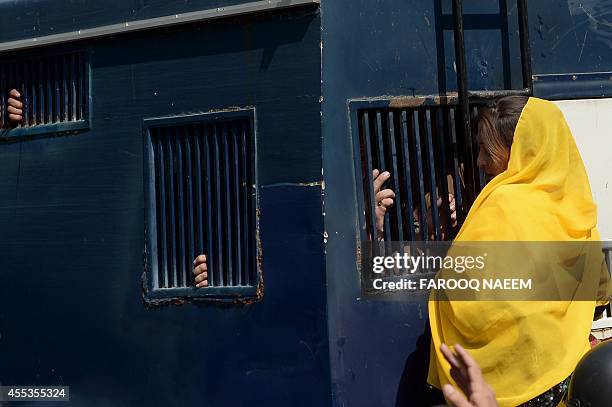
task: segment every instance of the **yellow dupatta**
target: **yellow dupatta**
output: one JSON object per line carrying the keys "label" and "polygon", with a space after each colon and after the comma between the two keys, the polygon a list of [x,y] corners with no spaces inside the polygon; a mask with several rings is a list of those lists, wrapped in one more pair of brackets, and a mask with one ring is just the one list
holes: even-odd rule
{"label": "yellow dupatta", "polygon": [[[571,374],[580,358],[589,348],[589,334],[596,301],[436,301],[433,291],[429,303],[429,314],[432,337],[428,382],[439,388],[446,383],[455,384],[449,373],[450,367],[439,350],[440,344],[461,344],[480,364],[486,381],[494,388],[500,406],[516,406],[533,398],[559,383]],[[507,169],[488,183],[476,199],[455,241],[598,241],[600,237],[596,228],[597,214],[583,162],[562,112],[551,102],[531,97],[523,110],[515,132]],[[601,275],[604,291],[609,299],[609,280],[605,269]],[[602,255],[599,264],[605,266]]]}

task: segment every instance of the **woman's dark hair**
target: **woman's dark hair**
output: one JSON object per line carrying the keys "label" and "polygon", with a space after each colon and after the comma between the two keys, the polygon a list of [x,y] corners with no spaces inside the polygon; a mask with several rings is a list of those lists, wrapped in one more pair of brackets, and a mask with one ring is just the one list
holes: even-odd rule
{"label": "woman's dark hair", "polygon": [[480,108],[476,117],[475,122],[477,125],[478,138],[494,163],[501,165],[505,168],[507,164],[515,130],[521,113],[529,98],[526,96],[507,96],[505,97],[497,98],[488,103],[485,107]]}

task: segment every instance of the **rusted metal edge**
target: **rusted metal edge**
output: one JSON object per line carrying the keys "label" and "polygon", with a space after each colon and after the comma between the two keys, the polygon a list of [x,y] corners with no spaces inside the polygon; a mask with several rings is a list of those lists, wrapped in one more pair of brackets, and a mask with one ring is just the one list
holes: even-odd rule
{"label": "rusted metal edge", "polygon": [[[376,97],[349,99],[349,105],[356,104],[360,108],[368,108],[368,104],[380,108],[383,104],[384,107],[401,109],[402,108],[415,108],[431,106],[442,106],[447,105],[454,106],[458,105],[459,97],[457,92],[449,92],[443,95],[397,96],[391,96],[385,95]],[[520,89],[516,90],[502,90],[480,91],[469,91],[470,103],[476,103],[498,97],[518,95],[529,96],[529,89]]]}
{"label": "rusted metal edge", "polygon": [[376,97],[358,98],[348,100],[349,106],[355,105],[360,109],[369,107],[368,105],[372,105],[371,107],[406,108],[414,108],[428,106],[435,106],[445,104],[451,105],[456,104],[458,98],[456,93],[449,93],[445,95],[432,95],[410,96],[398,96],[384,95]]}
{"label": "rusted metal edge", "polygon": [[181,24],[224,18],[272,10],[277,10],[309,4],[320,4],[320,0],[261,0],[242,4],[215,8],[171,15],[148,19],[131,21],[51,35],[4,42],[0,43],[0,52],[11,51],[80,40],[96,38],[125,33],[171,26]]}
{"label": "rusted metal edge", "polygon": [[442,96],[438,95],[423,96],[411,97],[403,97],[391,99],[389,102],[389,107],[394,108],[412,108],[424,106],[454,105],[456,105],[458,101],[458,97],[456,93]]}

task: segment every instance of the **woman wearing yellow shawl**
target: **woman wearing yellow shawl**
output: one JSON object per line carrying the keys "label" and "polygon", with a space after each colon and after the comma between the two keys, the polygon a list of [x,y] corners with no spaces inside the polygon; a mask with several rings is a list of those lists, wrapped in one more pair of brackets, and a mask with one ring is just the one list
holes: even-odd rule
{"label": "woman wearing yellow shawl", "polygon": [[[562,112],[551,102],[535,98],[508,97],[497,100],[481,111],[478,123],[478,139],[480,146],[478,163],[491,179],[476,199],[453,244],[474,241],[598,241],[597,215],[584,165]],[[484,378],[494,389],[499,406],[540,405],[556,405],[571,374],[580,358],[589,348],[589,334],[596,301],[440,301],[433,291],[429,302],[429,315],[432,337],[428,383],[439,389],[446,384],[456,384],[450,374],[450,367],[440,350],[441,344],[459,344],[470,353],[482,368]],[[605,293],[602,297],[609,298],[608,281],[601,275]]]}

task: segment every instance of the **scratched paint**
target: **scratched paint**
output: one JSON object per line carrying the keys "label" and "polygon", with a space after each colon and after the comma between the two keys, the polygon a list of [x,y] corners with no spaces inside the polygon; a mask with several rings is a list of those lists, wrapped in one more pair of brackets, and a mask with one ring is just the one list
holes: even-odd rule
{"label": "scratched paint", "polygon": [[586,45],[587,37],[590,33],[589,41],[599,41],[612,49],[612,0],[584,0],[580,1],[574,0],[568,0],[568,5],[570,13],[573,17],[586,17],[586,29],[583,37],[577,40],[583,44],[580,47],[579,61]]}
{"label": "scratched paint", "polygon": [[612,46],[612,0],[553,0],[545,2],[529,2],[528,4],[533,33],[534,47],[533,59],[535,72],[543,74],[556,73],[612,71],[612,64],[607,56]]}

